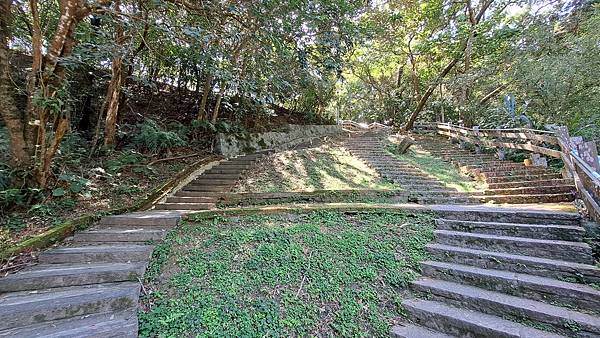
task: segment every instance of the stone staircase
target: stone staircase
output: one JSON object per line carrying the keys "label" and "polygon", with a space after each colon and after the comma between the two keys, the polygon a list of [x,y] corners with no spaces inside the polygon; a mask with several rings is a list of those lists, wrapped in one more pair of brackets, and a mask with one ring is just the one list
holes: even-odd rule
{"label": "stone staircase", "polygon": [[140,290],[140,282],[150,258],[154,245],[165,237],[168,231],[178,223],[181,215],[171,212],[142,212],[105,217],[90,230],[79,232],[62,246],[42,252],[39,256],[39,264],[0,279],[0,337],[138,337],[137,309]]}
{"label": "stone staircase", "polygon": [[441,158],[459,167],[464,172],[488,184],[488,188],[485,192],[484,200],[502,203],[546,203],[569,202],[573,201],[575,189],[572,180],[564,179],[561,174],[545,168],[532,166],[526,166],[522,163],[498,160],[493,154],[480,154],[462,149],[441,137],[426,135],[413,135],[419,141],[419,146],[428,151],[433,155]]}
{"label": "stone staircase", "polygon": [[393,157],[385,151],[385,145],[383,140],[386,134],[370,132],[355,136],[345,141],[343,145],[351,154],[364,161],[385,179],[400,185],[400,188],[410,192],[409,202],[425,204],[466,204],[481,203],[481,198],[475,197],[468,193],[460,192],[452,188],[446,186],[434,177],[428,174],[417,167],[405,161],[400,160]]}
{"label": "stone staircase", "polygon": [[412,283],[412,288],[419,298],[406,300],[402,304],[412,322],[392,328],[391,337],[600,337],[600,290],[586,284],[593,283],[600,284],[600,269],[594,265],[591,248],[582,241],[584,233],[579,215],[566,213],[530,212],[519,210],[515,212],[446,212],[436,221],[435,242],[427,246],[432,259],[421,263],[423,277]]}
{"label": "stone staircase", "polygon": [[268,153],[264,152],[249,155],[245,155],[226,160],[209,169],[178,191],[172,196],[168,197],[164,203],[159,204],[154,208],[157,210],[205,210],[214,209],[218,200],[223,193],[230,192],[245,171],[251,167],[254,163]]}

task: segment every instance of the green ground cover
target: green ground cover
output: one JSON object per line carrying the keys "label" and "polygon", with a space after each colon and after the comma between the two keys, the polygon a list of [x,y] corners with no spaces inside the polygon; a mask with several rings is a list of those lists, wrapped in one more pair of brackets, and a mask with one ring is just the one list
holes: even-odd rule
{"label": "green ground cover", "polygon": [[324,145],[312,148],[286,151],[271,155],[260,162],[259,166],[248,175],[236,188],[235,192],[272,192],[295,191],[335,190],[358,189],[397,189],[398,186],[381,179],[377,172],[344,149],[331,145]]}
{"label": "green ground cover", "polygon": [[472,179],[468,176],[462,173],[453,165],[438,158],[432,156],[427,152],[415,147],[411,148],[406,154],[397,154],[395,146],[391,145],[387,147],[387,151],[393,156],[398,159],[406,161],[438,179],[447,186],[462,192],[484,191],[485,185]]}
{"label": "green ground cover", "polygon": [[401,302],[407,285],[417,274],[418,262],[427,257],[424,247],[433,237],[433,217],[427,214],[395,213],[388,211],[349,214],[327,211],[315,211],[310,213],[202,219],[187,222],[173,231],[155,250],[145,277],[145,289],[148,294],[143,300],[144,310],[140,315],[140,336],[179,337],[276,337],[307,336],[380,337],[389,336],[389,328],[402,314]]}

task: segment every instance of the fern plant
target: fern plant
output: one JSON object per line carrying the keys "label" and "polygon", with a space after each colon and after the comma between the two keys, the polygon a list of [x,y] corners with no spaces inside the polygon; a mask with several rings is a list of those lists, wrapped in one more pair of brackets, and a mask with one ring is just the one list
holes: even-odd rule
{"label": "fern plant", "polygon": [[158,125],[154,120],[146,120],[143,124],[138,125],[139,131],[133,138],[132,141],[134,146],[141,151],[147,151],[152,153],[156,153],[160,151],[168,150],[175,147],[185,146],[187,143],[178,133],[171,131],[165,130]]}

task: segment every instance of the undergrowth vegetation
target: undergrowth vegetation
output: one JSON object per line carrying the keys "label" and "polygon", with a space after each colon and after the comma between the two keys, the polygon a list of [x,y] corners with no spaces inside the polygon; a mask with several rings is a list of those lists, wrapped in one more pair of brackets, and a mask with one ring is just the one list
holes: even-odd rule
{"label": "undergrowth vegetation", "polygon": [[433,217],[427,214],[369,212],[353,214],[325,211],[317,211],[306,214],[262,215],[235,217],[196,218],[176,229],[155,252],[145,277],[145,289],[151,293],[143,299],[144,311],[140,313],[140,335],[144,337],[170,337],[193,336],[205,337],[326,336],[355,337],[359,336],[380,337],[389,336],[389,325],[402,316],[401,302],[405,287],[417,276],[418,262],[426,257],[424,246],[433,238]]}

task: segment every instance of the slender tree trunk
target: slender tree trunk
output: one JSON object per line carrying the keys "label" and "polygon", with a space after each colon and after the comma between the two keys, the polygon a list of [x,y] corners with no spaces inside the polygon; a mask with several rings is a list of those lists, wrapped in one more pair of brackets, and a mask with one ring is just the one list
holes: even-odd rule
{"label": "slender tree trunk", "polygon": [[[111,67],[112,75],[105,100],[107,108],[106,113],[104,136],[104,145],[107,147],[114,147],[116,140],[116,128],[121,100],[122,89],[126,75],[127,70],[123,64],[123,58],[122,51],[125,40],[123,26],[119,23],[117,23],[115,39],[117,48]],[[114,3],[114,9],[117,15],[120,13],[120,0],[116,0]]]}
{"label": "slender tree trunk", "polygon": [[204,84],[202,90],[202,96],[201,101],[199,107],[197,120],[203,120],[208,118],[206,108],[210,92],[212,89],[212,75],[208,74],[205,78]]}
{"label": "slender tree trunk", "polygon": [[27,146],[24,133],[25,131],[25,123],[15,104],[13,96],[13,90],[10,79],[10,68],[8,43],[10,39],[11,33],[9,28],[11,23],[11,1],[2,1],[0,4],[0,107],[1,115],[7,127],[9,135],[12,166],[16,168],[27,166],[31,160],[27,150]]}
{"label": "slender tree trunk", "polygon": [[215,124],[218,118],[221,103],[222,99],[225,89],[225,83],[221,83],[221,87],[218,95],[216,101],[214,109],[212,115],[211,119],[211,123]]}

